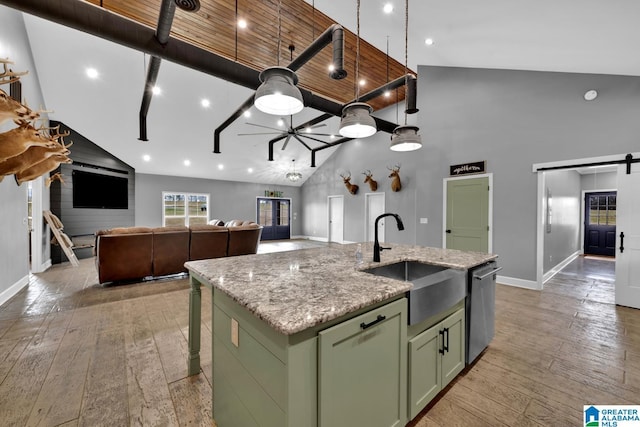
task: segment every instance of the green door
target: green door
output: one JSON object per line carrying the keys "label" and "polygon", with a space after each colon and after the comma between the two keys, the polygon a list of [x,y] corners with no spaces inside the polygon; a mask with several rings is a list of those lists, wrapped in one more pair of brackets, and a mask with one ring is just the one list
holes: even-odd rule
{"label": "green door", "polygon": [[452,180],[447,181],[447,193],[446,236],[446,248],[488,253],[489,221],[489,177],[468,179]]}
{"label": "green door", "polygon": [[318,385],[319,389],[319,427],[351,427],[356,426],[379,427],[400,427],[406,424],[406,330],[407,316],[406,299],[403,298],[327,329],[319,333]]}

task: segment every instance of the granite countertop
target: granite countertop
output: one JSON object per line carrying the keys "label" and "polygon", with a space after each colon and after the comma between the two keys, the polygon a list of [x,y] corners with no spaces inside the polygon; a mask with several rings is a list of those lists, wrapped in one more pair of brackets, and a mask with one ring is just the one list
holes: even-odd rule
{"label": "granite countertop", "polygon": [[401,261],[417,261],[457,269],[468,269],[496,258],[496,255],[407,245],[389,244],[394,249],[381,253],[382,263],[371,262],[373,243],[362,243],[364,263],[356,268],[355,261],[356,244],[334,245],[321,248],[193,261],[188,262],[184,265],[192,272],[208,281],[210,285],[223,292],[282,334],[291,335],[357,310],[405,293],[412,287],[411,283],[377,276],[360,271],[369,267],[385,265]]}

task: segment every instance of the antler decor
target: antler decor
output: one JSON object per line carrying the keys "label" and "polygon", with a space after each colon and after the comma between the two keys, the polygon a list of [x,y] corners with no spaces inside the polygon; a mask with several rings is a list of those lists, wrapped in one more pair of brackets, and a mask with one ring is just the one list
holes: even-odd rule
{"label": "antler decor", "polygon": [[350,183],[351,176],[350,172],[347,172],[347,175],[341,174],[340,175],[341,179],[342,178],[346,188],[348,189],[349,193],[353,195],[357,194],[359,187],[358,185]]}
{"label": "antler decor", "polygon": [[368,183],[371,191],[375,192],[376,190],[377,192],[378,185],[377,181],[375,181],[372,177],[372,172],[369,170],[367,170],[362,173],[366,176],[365,177],[364,183]]}
{"label": "antler decor", "polygon": [[400,163],[391,168],[387,167],[391,172],[388,178],[392,178],[391,184],[391,188],[393,192],[399,192],[401,189],[401,182],[399,174],[400,167]]}
{"label": "antler decor", "polygon": [[[41,126],[36,128],[32,123],[40,117],[40,113],[49,112],[44,110],[39,112],[33,111],[18,100],[14,99],[5,92],[0,89],[0,123],[11,120],[19,127],[0,133],[0,182],[5,176],[13,174],[19,186],[24,181],[31,180],[55,170],[62,163],[71,163],[69,148],[73,143],[65,145],[63,140],[70,132],[60,132],[60,126],[52,127]],[[0,85],[16,82],[28,72],[13,72],[7,68],[7,64],[13,64],[9,59],[0,59],[4,71],[0,73]],[[55,174],[46,181],[47,188],[55,179],[64,182],[61,174]]]}

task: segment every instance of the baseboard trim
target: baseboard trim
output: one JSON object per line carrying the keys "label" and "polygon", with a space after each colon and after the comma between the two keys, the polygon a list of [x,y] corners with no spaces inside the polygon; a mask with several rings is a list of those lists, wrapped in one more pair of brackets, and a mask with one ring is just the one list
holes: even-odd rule
{"label": "baseboard trim", "polygon": [[496,279],[497,283],[522,288],[536,290],[541,290],[536,281],[527,280],[516,278],[505,276],[498,275]]}
{"label": "baseboard trim", "polygon": [[324,237],[306,236],[301,236],[298,238],[308,239],[308,240],[324,242],[328,242],[328,238]]}
{"label": "baseboard trim", "polygon": [[546,273],[543,274],[543,284],[545,283],[553,277],[558,273],[570,263],[576,259],[582,253],[579,250],[574,253],[558,264]]}
{"label": "baseboard trim", "polygon": [[10,299],[26,286],[28,285],[29,281],[29,275],[26,275],[0,294],[0,305],[2,305]]}

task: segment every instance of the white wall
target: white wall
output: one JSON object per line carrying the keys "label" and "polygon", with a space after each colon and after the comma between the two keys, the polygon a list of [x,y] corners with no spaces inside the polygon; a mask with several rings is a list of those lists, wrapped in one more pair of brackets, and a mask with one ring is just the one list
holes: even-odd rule
{"label": "white wall", "polygon": [[552,171],[545,173],[545,184],[550,196],[549,200],[551,212],[549,227],[545,223],[544,242],[544,253],[543,272],[546,273],[579,251],[581,246],[580,235],[582,223],[581,216],[581,177],[577,171]]}
{"label": "white wall", "polygon": [[[22,286],[27,283],[29,271],[29,246],[27,222],[27,185],[23,184],[18,187],[10,175],[0,182],[0,255],[0,304],[10,297]],[[10,58],[15,64],[11,67],[16,71],[28,70],[29,74],[21,78],[23,99],[28,100],[31,107],[45,106],[30,48],[22,14],[0,5],[0,58]],[[43,247],[46,248],[45,259],[48,258],[48,230],[44,229]],[[4,132],[16,126],[12,123],[5,123],[0,125],[0,132]],[[34,220],[34,226],[44,227],[44,221],[40,217]],[[44,209],[48,208],[48,192],[45,191]],[[2,90],[9,93],[9,85],[2,85]]]}

